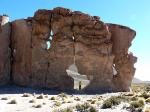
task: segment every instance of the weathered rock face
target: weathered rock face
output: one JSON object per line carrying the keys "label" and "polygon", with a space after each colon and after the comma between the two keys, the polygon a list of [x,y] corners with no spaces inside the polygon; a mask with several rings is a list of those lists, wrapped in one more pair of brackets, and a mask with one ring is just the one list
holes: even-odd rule
{"label": "weathered rock face", "polygon": [[117,71],[117,77],[113,78],[115,79],[113,80],[115,89],[121,91],[129,91],[131,84],[135,71],[134,64],[137,60],[137,58],[133,56],[133,54],[132,53],[128,53],[128,50],[131,45],[131,43],[133,39],[136,34],[136,32],[129,28],[124,26],[112,24],[108,24],[109,26],[110,31],[112,35],[111,37],[113,44],[112,52],[115,56],[114,62],[115,66],[115,68]]}
{"label": "weathered rock face", "polygon": [[32,54],[31,49],[32,51],[31,34],[32,28],[30,22],[22,19],[23,20],[17,20],[12,22],[12,26],[11,41],[12,57],[13,55],[12,66],[12,74],[13,82],[16,84],[24,86],[30,84],[30,78],[28,77],[31,77],[31,64]]}
{"label": "weathered rock face", "polygon": [[8,23],[8,17],[6,16],[0,16],[0,85],[3,85],[8,83],[10,79],[10,70],[11,72],[10,66],[10,62],[11,58],[10,53],[10,34],[11,30],[10,23]]}
{"label": "weathered rock face", "polygon": [[[68,75],[66,71],[71,64],[76,64],[79,73],[87,75],[87,77],[90,81],[90,84],[83,90],[94,91],[128,91],[135,71],[134,64],[136,62],[136,58],[132,54],[128,54],[128,50],[135,35],[135,31],[123,26],[111,24],[106,24],[101,21],[99,17],[95,16],[90,16],[86,14],[76,11],[72,12],[71,10],[63,8],[58,7],[51,10],[38,10],[33,17],[26,19],[18,20],[11,22],[11,32],[7,25],[4,25],[7,29],[2,28],[0,35],[3,44],[0,44],[0,51],[5,52],[0,55],[1,65],[7,62],[10,67],[10,59],[12,58],[11,68],[7,67],[0,66],[2,72],[3,70],[3,74],[0,74],[0,81],[4,77],[9,79],[10,75],[9,73],[11,72],[12,81],[16,84],[23,86],[29,86],[49,88],[74,89],[74,82],[73,78]],[[8,51],[9,45],[11,39],[11,58]],[[118,72],[114,76],[114,68]],[[4,40],[6,36],[8,40]]]}

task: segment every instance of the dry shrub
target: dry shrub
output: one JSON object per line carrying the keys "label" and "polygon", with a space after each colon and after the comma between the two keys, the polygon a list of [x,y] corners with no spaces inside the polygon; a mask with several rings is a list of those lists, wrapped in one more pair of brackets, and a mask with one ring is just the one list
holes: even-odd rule
{"label": "dry shrub", "polygon": [[41,108],[43,106],[40,104],[36,104],[38,105],[34,105],[31,107],[37,108]]}
{"label": "dry shrub", "polygon": [[8,98],[7,97],[3,97],[3,98],[0,99],[2,100],[8,100]]}
{"label": "dry shrub", "polygon": [[113,106],[118,105],[122,102],[128,101],[128,97],[122,96],[113,96],[109,98],[104,101],[102,107],[101,106],[102,109],[111,108]]}
{"label": "dry shrub", "polygon": [[57,107],[61,106],[61,102],[57,102],[59,101],[55,102],[55,106],[59,106]]}
{"label": "dry shrub", "polygon": [[25,93],[21,96],[24,97],[30,97],[32,95],[28,93]]}
{"label": "dry shrub", "polygon": [[33,99],[28,102],[30,103],[36,103],[36,99]]}
{"label": "dry shrub", "polygon": [[44,99],[44,95],[42,94],[38,96],[37,99]]}
{"label": "dry shrub", "polygon": [[7,103],[9,104],[17,104],[17,101],[14,99],[13,99],[9,102]]}

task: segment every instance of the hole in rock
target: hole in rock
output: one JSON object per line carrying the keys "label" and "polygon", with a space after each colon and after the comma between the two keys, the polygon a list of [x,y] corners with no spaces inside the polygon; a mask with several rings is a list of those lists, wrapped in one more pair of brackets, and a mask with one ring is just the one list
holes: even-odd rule
{"label": "hole in rock", "polygon": [[115,65],[114,63],[112,67],[113,71],[113,76],[117,76],[117,70],[115,69]]}
{"label": "hole in rock", "polygon": [[50,44],[51,46],[50,41],[48,41],[46,42],[47,46],[47,50],[50,49]]}
{"label": "hole in rock", "polygon": [[51,46],[51,42],[53,38],[53,31],[51,29],[50,35],[47,42],[46,41],[47,46],[47,50],[49,50]]}
{"label": "hole in rock", "polygon": [[68,69],[66,71],[68,75],[74,79],[74,89],[78,90],[82,90],[83,89],[87,86],[89,85],[90,81],[87,77],[87,75],[85,75],[78,73],[78,69],[76,65],[75,66],[75,62],[74,64],[70,65]]}
{"label": "hole in rock", "polygon": [[13,53],[16,54],[16,49],[13,49]]}
{"label": "hole in rock", "polygon": [[75,40],[74,35],[72,38],[74,42]]}

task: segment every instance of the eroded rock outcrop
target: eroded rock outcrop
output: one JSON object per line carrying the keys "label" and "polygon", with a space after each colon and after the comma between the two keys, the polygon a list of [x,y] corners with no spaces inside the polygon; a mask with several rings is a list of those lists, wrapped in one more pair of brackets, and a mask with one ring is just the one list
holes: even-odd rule
{"label": "eroded rock outcrop", "polygon": [[137,60],[137,58],[131,53],[127,53],[129,52],[128,50],[131,45],[131,43],[136,34],[136,32],[129,28],[124,26],[112,24],[107,24],[109,25],[109,29],[112,35],[111,38],[113,43],[112,52],[115,56],[114,62],[115,68],[117,71],[117,77],[113,78],[115,79],[113,80],[115,89],[119,90],[120,91],[129,91],[133,77],[134,77],[135,69],[133,65]]}
{"label": "eroded rock outcrop", "polygon": [[24,86],[30,84],[31,70],[32,65],[31,61],[32,57],[32,45],[31,40],[32,34],[31,36],[32,30],[31,24],[27,20],[21,19],[22,20],[17,20],[12,22],[11,25],[12,29],[11,38],[11,42],[12,58],[13,58],[12,63],[12,79],[14,83],[19,85]]}
{"label": "eroded rock outcrop", "polygon": [[8,23],[9,19],[8,16],[7,16],[3,15],[5,16],[0,16],[0,85],[3,85],[8,83],[10,79],[10,70],[11,72],[10,63],[11,58],[10,49],[10,36],[11,30],[10,23]]}
{"label": "eroded rock outcrop", "polygon": [[[78,11],[72,11],[68,9],[58,7],[51,10],[38,10],[34,16],[26,19],[18,20],[11,22],[11,32],[10,29],[10,24],[2,26],[0,36],[3,44],[0,44],[1,50],[2,51],[0,56],[1,64],[0,82],[6,82],[1,77],[7,78],[11,76],[11,80],[16,84],[23,86],[29,86],[49,88],[74,89],[74,82],[73,78],[68,75],[66,71],[71,64],[76,64],[79,73],[87,75],[87,77],[90,81],[90,84],[83,90],[94,91],[129,91],[129,87],[130,87],[135,70],[134,65],[137,59],[132,54],[127,52],[135,35],[135,31],[131,30],[130,28],[119,25],[111,24],[106,24],[100,20],[100,18],[96,16],[91,16]],[[9,43],[11,39],[11,56],[9,53]],[[12,59],[11,68],[10,67],[10,59]],[[7,67],[1,66],[6,63]],[[114,70],[116,70],[116,74],[115,75]],[[11,75],[9,74],[11,71]]]}

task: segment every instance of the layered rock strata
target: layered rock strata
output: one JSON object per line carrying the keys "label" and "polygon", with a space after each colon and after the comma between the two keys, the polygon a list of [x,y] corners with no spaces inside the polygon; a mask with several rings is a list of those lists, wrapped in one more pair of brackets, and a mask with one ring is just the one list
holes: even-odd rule
{"label": "layered rock strata", "polygon": [[[0,15],[0,24],[1,22],[0,32],[0,85],[5,84],[11,81],[16,84],[22,86],[29,86],[47,88],[74,89],[74,82],[73,78],[68,75],[66,71],[71,64],[76,64],[79,73],[87,75],[87,77],[90,81],[90,84],[83,90],[92,91],[129,91],[130,86],[135,72],[134,64],[137,60],[132,53],[128,53],[128,50],[135,35],[135,31],[127,27],[119,25],[113,24],[107,24],[101,21],[99,17],[95,16],[91,16],[87,14],[77,11],[72,11],[68,9],[58,7],[51,10],[39,10],[35,13],[34,17],[30,17],[25,19],[16,20],[10,23],[6,22],[4,17]],[[116,73],[113,73],[115,69]]]}

